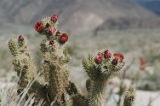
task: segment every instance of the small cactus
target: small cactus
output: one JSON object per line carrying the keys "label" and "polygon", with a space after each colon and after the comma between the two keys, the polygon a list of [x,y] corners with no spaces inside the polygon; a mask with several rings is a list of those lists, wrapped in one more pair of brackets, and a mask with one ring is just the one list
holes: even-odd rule
{"label": "small cactus", "polygon": [[[98,53],[98,54],[94,59],[92,55],[90,55],[88,56],[88,60],[86,59],[83,60],[83,66],[86,72],[90,79],[86,81],[88,82],[86,83],[87,87],[88,92],[89,90],[88,101],[88,105],[91,106],[103,106],[103,96],[107,83],[108,79],[116,72],[117,72],[122,68],[124,64],[123,59],[115,64],[113,64],[113,60],[114,60],[111,56],[110,52],[107,49],[106,51]],[[116,58],[118,57],[113,57]]]}
{"label": "small cactus", "polygon": [[[35,78],[39,74],[35,65],[32,59],[24,38],[22,35],[19,36],[17,41],[11,39],[8,44],[10,51],[13,56],[13,62],[14,68],[20,80],[18,81],[19,88],[17,92],[21,91],[26,88],[28,84],[29,84],[35,79],[30,88],[27,95],[35,94],[35,100],[36,100],[35,104],[37,104],[39,100],[43,99],[45,106],[49,106],[52,104],[55,106],[68,106],[66,105],[73,106],[103,106],[103,95],[109,78],[117,72],[119,72],[124,65],[123,58],[124,58],[122,54],[116,54],[112,55],[109,50],[106,50],[98,53],[98,55],[94,57],[91,55],[88,56],[88,59],[83,59],[82,63],[85,71],[90,78],[86,81],[86,86],[88,93],[87,95],[82,95],[79,89],[74,82],[69,80],[70,69],[69,68],[68,63],[70,59],[65,49],[65,45],[67,42],[69,37],[67,33],[62,33],[61,31],[57,30],[57,26],[58,16],[54,14],[52,17],[48,17],[43,19],[39,21],[35,24],[34,28],[40,35],[44,35],[46,38],[41,41],[40,48],[43,60],[41,64],[42,68],[41,74],[36,80]],[[44,83],[40,80],[42,77],[45,81]],[[73,101],[72,102],[67,101]]]}

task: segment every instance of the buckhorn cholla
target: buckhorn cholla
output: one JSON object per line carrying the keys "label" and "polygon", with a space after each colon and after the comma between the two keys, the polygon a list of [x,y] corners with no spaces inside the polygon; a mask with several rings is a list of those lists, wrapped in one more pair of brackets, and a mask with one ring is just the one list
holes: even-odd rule
{"label": "buckhorn cholla", "polygon": [[[95,58],[91,55],[88,56],[88,59],[83,59],[83,66],[85,71],[90,78],[86,81],[86,87],[88,92],[86,95],[82,95],[76,85],[76,84],[69,80],[69,70],[68,63],[70,59],[64,47],[68,39],[68,35],[57,30],[57,25],[58,15],[53,15],[52,17],[48,17],[41,20],[37,22],[35,26],[35,30],[40,34],[46,36],[46,39],[42,40],[41,45],[40,43],[41,51],[43,58],[43,63],[39,65],[41,65],[43,70],[40,77],[32,84],[27,94],[27,95],[34,94],[36,99],[34,100],[36,105],[42,98],[44,101],[44,105],[49,106],[52,102],[56,106],[68,106],[66,105],[73,106],[102,106],[104,102],[103,101],[103,96],[107,83],[108,79],[117,72],[121,70],[124,65],[123,59],[123,55],[119,54],[115,54],[112,56],[110,52],[107,50],[99,52]],[[20,79],[18,83],[20,91],[26,88],[27,84],[32,82],[38,73],[33,61],[30,55],[28,48],[22,35],[19,35],[18,41],[10,40],[8,44],[10,51],[13,56],[13,62],[14,68],[17,73]],[[45,78],[45,84],[40,79]]]}

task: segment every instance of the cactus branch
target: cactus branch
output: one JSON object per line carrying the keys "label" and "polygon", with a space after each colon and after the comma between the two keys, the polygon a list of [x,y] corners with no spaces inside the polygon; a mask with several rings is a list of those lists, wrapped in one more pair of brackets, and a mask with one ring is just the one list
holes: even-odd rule
{"label": "cactus branch", "polygon": [[133,103],[135,98],[134,94],[135,96],[134,91],[134,89],[133,88],[129,88],[125,95],[124,103],[123,106],[133,106]]}

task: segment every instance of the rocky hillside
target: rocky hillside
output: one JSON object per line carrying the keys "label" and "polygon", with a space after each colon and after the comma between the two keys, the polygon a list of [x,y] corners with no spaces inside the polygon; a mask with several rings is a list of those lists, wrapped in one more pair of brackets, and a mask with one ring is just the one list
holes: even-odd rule
{"label": "rocky hillside", "polygon": [[[136,4],[128,0],[1,0],[0,7],[0,17],[6,21],[9,22],[24,24],[29,24],[33,25],[33,23],[35,23],[37,19],[39,19],[44,16],[51,15],[54,13],[58,14],[61,20],[59,24],[64,28],[68,30],[87,30],[94,29],[111,19],[124,18],[128,20],[129,17],[129,19],[133,19],[136,21],[137,19],[146,20],[150,21],[150,19],[154,19],[157,20],[157,16]],[[129,22],[131,21],[133,20],[129,20]],[[3,22],[5,21],[0,21]]]}

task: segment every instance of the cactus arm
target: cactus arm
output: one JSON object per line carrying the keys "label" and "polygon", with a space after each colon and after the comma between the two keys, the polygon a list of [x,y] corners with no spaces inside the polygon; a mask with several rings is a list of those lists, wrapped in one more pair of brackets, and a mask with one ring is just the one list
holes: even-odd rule
{"label": "cactus arm", "polygon": [[[64,51],[64,43],[68,40],[68,36],[66,33],[62,33],[58,32],[59,34],[59,36],[57,36],[56,28],[57,24],[54,20],[54,22],[50,19],[53,19],[49,17],[41,20],[39,23],[44,26],[44,27],[43,31],[39,32],[41,34],[46,36],[46,39],[42,40],[41,45],[40,43],[41,50],[40,48],[43,57],[43,61],[42,65],[43,69],[43,73],[45,81],[48,86],[49,92],[49,99],[50,97],[51,101],[55,101],[54,105],[59,106],[65,105],[66,99],[65,101],[66,93],[66,89],[64,89],[68,86],[69,82],[68,78],[69,76],[69,69],[67,64],[69,60],[69,59]],[[51,30],[54,29],[55,29],[55,31]],[[39,25],[38,23],[37,25]],[[49,34],[48,32],[49,30]]]}
{"label": "cactus arm", "polygon": [[134,89],[133,88],[129,88],[125,95],[124,102],[123,106],[133,106],[134,99],[135,97],[134,98],[135,93],[134,95]]}
{"label": "cactus arm", "polygon": [[[107,49],[104,53],[98,53],[98,54],[94,59],[92,55],[90,55],[89,54],[88,59],[83,59],[82,63],[85,71],[87,74],[89,78],[87,82],[86,81],[86,85],[88,92],[88,106],[103,106],[104,102],[103,98],[105,91],[106,86],[109,78],[117,72],[122,68],[124,63],[120,59],[119,63],[117,58],[113,59],[112,60],[111,55]],[[107,54],[105,54],[106,52],[107,50]],[[104,59],[103,57],[104,55]]]}
{"label": "cactus arm", "polygon": [[86,97],[81,94],[79,89],[78,88],[75,84],[76,83],[74,83],[70,81],[68,87],[66,89],[67,92],[71,97],[73,103],[71,104],[74,106],[87,106],[87,101]]}
{"label": "cactus arm", "polygon": [[89,92],[91,88],[90,89],[91,85],[91,80],[89,79],[87,80],[86,81],[86,88],[88,92]]}
{"label": "cactus arm", "polygon": [[52,100],[56,99],[54,98],[57,97],[57,104],[61,106],[62,105],[61,98],[64,91],[63,83],[62,76],[63,78],[62,74],[63,76],[62,71],[62,70],[55,69],[57,68],[54,66],[50,66],[50,70],[49,83],[49,87],[51,99]]}
{"label": "cactus arm", "polygon": [[104,92],[106,87],[106,82],[100,81],[98,81],[94,82],[96,81],[91,81],[91,86],[89,94],[89,106],[103,106],[104,99],[103,101]]}
{"label": "cactus arm", "polygon": [[[15,71],[16,71],[19,78],[18,84],[19,86],[18,92],[21,88],[21,90],[25,89],[28,85],[29,84],[33,81],[37,74],[36,69],[33,62],[29,52],[26,45],[25,44],[24,37],[23,40],[18,39],[18,41],[17,42],[13,40],[10,40],[8,44],[9,46],[10,51],[13,56],[13,63]],[[39,83],[39,80],[35,80],[37,81],[34,81],[29,90],[28,93],[34,93],[37,101],[41,99],[44,99],[46,103],[48,103],[48,99],[46,93],[44,93],[48,90],[44,89],[46,87],[43,84]],[[21,38],[23,37],[21,36],[20,36]]]}
{"label": "cactus arm", "polygon": [[13,55],[13,64],[16,72],[20,79],[19,82],[20,87],[25,88],[29,82],[30,83],[32,81],[37,73],[36,74],[36,69],[33,62],[29,52],[28,51],[27,47],[28,46],[24,45],[24,38],[23,41],[20,41],[20,39],[18,39],[18,42],[11,40],[10,40],[8,44],[12,55]]}

